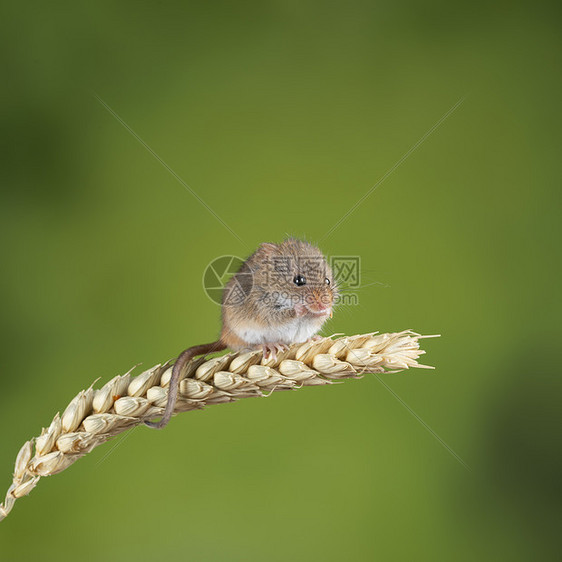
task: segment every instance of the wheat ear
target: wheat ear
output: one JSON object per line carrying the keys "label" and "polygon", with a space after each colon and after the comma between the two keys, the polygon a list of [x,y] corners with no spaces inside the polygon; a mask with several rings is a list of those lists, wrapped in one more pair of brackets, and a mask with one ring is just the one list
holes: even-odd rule
{"label": "wheat ear", "polygon": [[[322,338],[302,344],[295,344],[275,358],[264,358],[261,351],[231,353],[210,359],[202,358],[193,360],[186,368],[181,381],[175,413],[203,408],[207,405],[232,402],[245,397],[266,396],[275,391],[296,389],[306,386],[324,385],[348,378],[358,378],[367,373],[396,372],[410,367],[433,368],[418,363],[418,358],[425,353],[419,346],[419,339],[425,337],[408,330],[402,332],[377,335],[373,333],[336,338]],[[162,414],[167,400],[167,385],[170,379],[172,367],[167,363],[152,368],[134,377],[129,373],[115,377],[99,389],[89,388],[78,393],[61,415],[57,413],[48,428],[42,430],[41,435],[26,442],[17,455],[12,483],[0,508],[0,521],[8,515],[17,499],[30,493],[41,477],[61,472],[94,448],[120,433]]]}

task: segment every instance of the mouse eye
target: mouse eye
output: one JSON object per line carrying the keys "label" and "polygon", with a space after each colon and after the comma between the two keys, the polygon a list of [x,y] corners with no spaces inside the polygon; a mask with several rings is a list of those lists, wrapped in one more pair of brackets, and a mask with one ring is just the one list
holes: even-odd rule
{"label": "mouse eye", "polygon": [[326,277],[325,280],[324,279],[326,285],[330,285],[330,283],[331,283],[329,278]]}
{"label": "mouse eye", "polygon": [[300,275],[296,275],[293,280],[293,281],[297,286],[301,286],[306,284],[306,280],[304,276]]}

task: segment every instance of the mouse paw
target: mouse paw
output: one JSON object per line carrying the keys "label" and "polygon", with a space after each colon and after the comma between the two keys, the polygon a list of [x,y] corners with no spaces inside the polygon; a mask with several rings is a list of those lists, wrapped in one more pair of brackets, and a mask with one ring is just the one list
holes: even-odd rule
{"label": "mouse paw", "polygon": [[294,308],[295,314],[297,318],[304,316],[308,313],[308,309],[307,308],[304,304],[300,303],[299,303],[294,306]]}
{"label": "mouse paw", "polygon": [[270,358],[275,361],[277,358],[277,353],[280,353],[288,349],[290,347],[288,345],[281,343],[267,343],[261,345],[261,349],[263,353],[264,358]]}

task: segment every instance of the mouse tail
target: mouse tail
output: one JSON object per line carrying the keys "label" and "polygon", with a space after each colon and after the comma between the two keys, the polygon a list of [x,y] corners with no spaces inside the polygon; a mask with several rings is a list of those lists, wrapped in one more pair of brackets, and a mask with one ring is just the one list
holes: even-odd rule
{"label": "mouse tail", "polygon": [[155,429],[162,429],[167,425],[173,415],[177,399],[180,377],[185,368],[192,359],[197,356],[224,350],[227,346],[220,340],[211,343],[194,346],[183,351],[178,357],[173,366],[172,373],[168,387],[168,398],[165,410],[161,419],[158,422],[148,421],[143,422],[149,427]]}

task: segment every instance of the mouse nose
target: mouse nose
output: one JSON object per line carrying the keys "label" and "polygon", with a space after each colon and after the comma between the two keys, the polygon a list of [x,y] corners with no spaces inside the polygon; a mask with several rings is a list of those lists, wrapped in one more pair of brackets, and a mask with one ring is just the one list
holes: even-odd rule
{"label": "mouse nose", "polygon": [[327,298],[326,295],[321,294],[314,292],[310,300],[309,305],[313,312],[321,314],[324,313],[328,314],[331,312],[332,304],[331,299]]}

